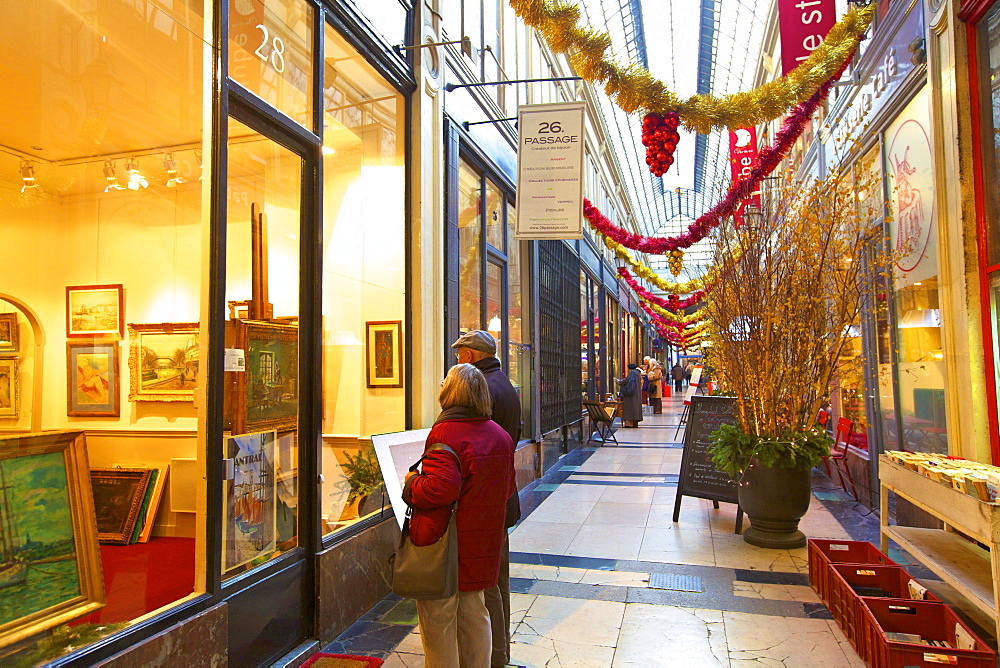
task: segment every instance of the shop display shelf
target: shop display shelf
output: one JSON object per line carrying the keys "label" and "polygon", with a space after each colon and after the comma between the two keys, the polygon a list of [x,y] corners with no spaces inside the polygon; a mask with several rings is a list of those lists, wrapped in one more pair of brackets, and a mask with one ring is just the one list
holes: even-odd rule
{"label": "shop display shelf", "polygon": [[808,539],[808,559],[809,581],[822,601],[829,605],[830,580],[833,574],[831,564],[867,564],[897,566],[891,559],[871,543],[863,541]]}
{"label": "shop display shelf", "polygon": [[[955,666],[962,668],[996,668],[997,654],[970,629],[961,620],[948,605],[937,602],[861,597],[863,621],[858,627],[860,649],[859,654],[872,668],[895,668]],[[947,641],[952,647],[938,647],[912,642],[890,639],[886,633],[918,634],[924,640]],[[955,649],[957,631],[956,627],[962,628],[974,644],[973,649]]]}
{"label": "shop display shelf", "polygon": [[[860,654],[863,649],[860,639],[860,629],[864,621],[862,596],[907,600],[911,599],[908,584],[913,578],[907,571],[897,565],[851,564],[831,564],[829,598],[827,606],[851,643]],[[923,600],[940,602],[940,599],[928,590]],[[872,591],[881,591],[878,595]]]}
{"label": "shop display shelf", "polygon": [[[982,501],[927,478],[881,455],[879,472],[881,493],[881,547],[886,550],[889,539],[893,540],[997,622],[997,633],[1000,638],[1000,611],[997,606],[997,586],[1000,579],[1000,564],[997,553],[1000,545],[1000,505]],[[888,525],[889,510],[888,495],[890,491],[905,499],[944,522],[945,529],[931,529]],[[988,549],[978,546],[976,542],[986,545]]]}

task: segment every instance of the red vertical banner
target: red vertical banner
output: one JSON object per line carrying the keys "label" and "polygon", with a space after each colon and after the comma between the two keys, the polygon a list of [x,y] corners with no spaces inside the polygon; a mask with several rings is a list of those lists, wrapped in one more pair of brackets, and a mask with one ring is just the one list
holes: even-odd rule
{"label": "red vertical banner", "polygon": [[[739,128],[730,132],[729,140],[731,172],[731,181],[733,185],[748,177],[758,156],[758,146],[755,126],[747,128]],[[746,207],[751,206],[759,207],[761,202],[759,189],[749,197],[743,200],[738,210],[734,215],[734,219],[737,225],[743,225],[743,214]]]}
{"label": "red vertical banner", "polygon": [[824,41],[827,34],[836,22],[836,13],[835,0],[778,0],[778,15],[781,46],[782,74],[786,74],[793,69]]}

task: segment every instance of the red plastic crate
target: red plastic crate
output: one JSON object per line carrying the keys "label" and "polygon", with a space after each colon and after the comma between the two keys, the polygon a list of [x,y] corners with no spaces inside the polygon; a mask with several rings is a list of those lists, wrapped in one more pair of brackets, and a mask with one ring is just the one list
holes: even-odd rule
{"label": "red plastic crate", "polygon": [[[830,586],[827,606],[847,637],[860,655],[865,648],[859,641],[859,629],[864,623],[863,602],[853,587],[864,587],[880,589],[886,592],[883,597],[888,598],[910,600],[908,584],[912,577],[905,569],[894,565],[886,566],[870,564],[830,564],[831,576],[828,581]],[[939,602],[941,600],[928,590],[925,600]]]}
{"label": "red plastic crate", "polygon": [[[864,659],[874,668],[904,668],[915,667],[938,668],[949,665],[961,668],[996,668],[997,654],[966,626],[947,604],[933,602],[861,597],[865,622],[859,627],[861,643],[865,649]],[[960,624],[974,640],[975,650],[962,650],[889,640],[885,632],[897,632],[918,634],[925,639],[942,640],[955,644],[955,624]]]}
{"label": "red plastic crate", "polygon": [[829,605],[830,578],[832,577],[831,564],[869,564],[899,566],[870,543],[863,541],[848,541],[817,539],[808,539],[808,550],[809,581],[823,602]]}

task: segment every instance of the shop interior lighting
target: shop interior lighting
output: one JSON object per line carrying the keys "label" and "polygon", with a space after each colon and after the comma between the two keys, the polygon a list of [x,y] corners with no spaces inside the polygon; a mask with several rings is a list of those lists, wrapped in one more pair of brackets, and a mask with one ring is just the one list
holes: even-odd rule
{"label": "shop interior lighting", "polygon": [[106,181],[105,193],[111,192],[113,190],[123,190],[125,188],[119,184],[115,167],[112,161],[106,160],[104,164],[103,171]]}
{"label": "shop interior lighting", "polygon": [[489,321],[486,329],[490,332],[495,332],[500,333],[501,329],[501,322],[498,316],[494,315]]}
{"label": "shop interior lighting", "polygon": [[19,192],[23,195],[28,189],[37,189],[38,185],[35,179],[33,164],[30,161],[22,160],[20,168],[23,184]]}
{"label": "shop interior lighting", "polygon": [[131,157],[126,160],[126,168],[128,175],[127,188],[131,190],[137,190],[147,188],[149,184],[145,176],[141,174],[136,158]]}
{"label": "shop interior lighting", "polygon": [[168,179],[165,185],[168,187],[175,187],[179,184],[184,183],[184,179],[178,176],[176,162],[174,161],[172,153],[167,153],[164,159],[164,167],[167,173]]}
{"label": "shop interior lighting", "polygon": [[202,173],[203,167],[202,154],[201,150],[195,150],[194,152],[195,158],[197,162],[199,170],[199,175],[197,180],[200,181],[202,180]]}

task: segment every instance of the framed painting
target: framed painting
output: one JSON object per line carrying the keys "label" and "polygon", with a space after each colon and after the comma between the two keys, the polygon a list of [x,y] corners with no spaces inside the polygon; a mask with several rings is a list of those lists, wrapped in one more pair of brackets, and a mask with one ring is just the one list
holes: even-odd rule
{"label": "framed painting", "polygon": [[298,388],[297,384],[298,362],[298,330],[297,326],[251,321],[230,322],[234,339],[233,347],[245,350],[245,371],[232,373],[231,408],[231,431],[235,434],[254,432],[270,429],[285,430],[297,428]]}
{"label": "framed painting", "polygon": [[10,313],[0,313],[0,353],[9,352],[18,352],[19,347],[18,334],[18,325],[16,313],[12,312]]}
{"label": "framed painting", "polygon": [[131,543],[133,534],[141,514],[153,473],[153,469],[143,468],[94,468],[90,472],[97,522],[98,538],[100,543],[114,545],[127,545]]}
{"label": "framed painting", "polygon": [[277,432],[272,430],[263,432],[228,437],[225,444],[227,475],[225,483],[225,508],[223,570],[228,571],[274,552],[276,548],[276,476],[274,456]]}
{"label": "framed painting", "polygon": [[20,386],[19,381],[19,356],[0,356],[0,419],[15,418],[19,417]]}
{"label": "framed painting", "polygon": [[91,491],[85,437],[82,431],[55,431],[42,433],[0,436],[0,601],[0,649],[99,609],[105,601],[96,524]]}
{"label": "framed painting", "polygon": [[113,335],[123,337],[122,325],[124,316],[123,284],[107,284],[106,285],[66,286],[66,307],[67,337],[90,338]]}
{"label": "framed painting", "polygon": [[78,417],[118,417],[120,413],[119,347],[117,342],[101,343],[81,343],[67,342],[67,415]]}
{"label": "framed painting", "polygon": [[378,321],[366,323],[366,356],[367,388],[396,388],[403,387],[401,340],[401,321]]}
{"label": "framed painting", "polygon": [[129,401],[193,401],[199,375],[199,323],[161,323],[157,324],[128,324],[130,386]]}

